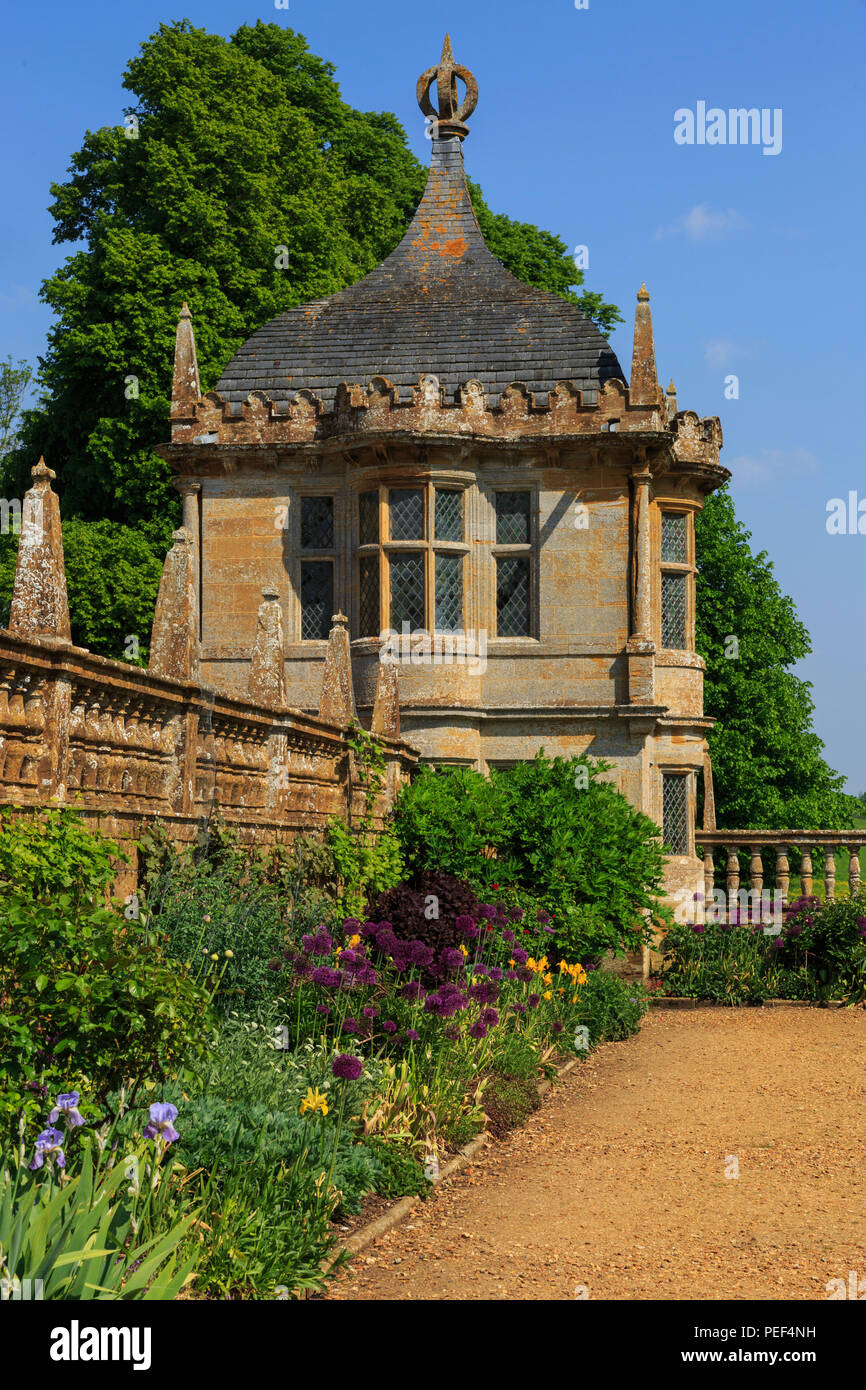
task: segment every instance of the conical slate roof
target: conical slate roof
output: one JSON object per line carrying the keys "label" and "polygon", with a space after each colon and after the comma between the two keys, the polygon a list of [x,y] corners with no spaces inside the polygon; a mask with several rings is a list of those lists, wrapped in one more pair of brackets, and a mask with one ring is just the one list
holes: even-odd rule
{"label": "conical slate roof", "polygon": [[282,314],[253,334],[227,366],[215,389],[228,402],[241,403],[254,391],[262,391],[276,402],[287,403],[300,389],[313,392],[330,412],[339,383],[367,386],[373,377],[384,377],[407,399],[423,373],[437,376],[447,399],[454,399],[459,386],[474,379],[494,398],[516,380],[540,394],[565,379],[585,392],[596,390],[610,378],[626,379],[614,353],[596,326],[574,305],[553,294],[524,285],[507,271],[486,245],[473,210],[465,180],[461,141],[465,125],[442,119],[438,124],[427,186],[410,228],[392,254],[364,279],[341,292]]}

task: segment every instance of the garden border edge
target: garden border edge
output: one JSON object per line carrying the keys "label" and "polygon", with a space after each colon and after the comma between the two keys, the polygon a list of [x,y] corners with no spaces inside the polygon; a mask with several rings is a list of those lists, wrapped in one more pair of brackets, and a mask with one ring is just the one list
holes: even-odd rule
{"label": "garden border edge", "polygon": [[[414,1208],[424,1200],[420,1194],[403,1197],[383,1214],[354,1233],[326,1265],[326,1270],[330,1270],[341,1255],[347,1254],[352,1257],[361,1253],[382,1236],[395,1229]],[[468,1164],[493,1140],[489,1132],[485,1132],[464,1146],[447,1162],[431,1185],[434,1188]],[[542,1080],[537,1087],[538,1098],[543,1098],[552,1085],[571,1071],[581,1059],[575,1056],[558,1068],[554,1078]]]}

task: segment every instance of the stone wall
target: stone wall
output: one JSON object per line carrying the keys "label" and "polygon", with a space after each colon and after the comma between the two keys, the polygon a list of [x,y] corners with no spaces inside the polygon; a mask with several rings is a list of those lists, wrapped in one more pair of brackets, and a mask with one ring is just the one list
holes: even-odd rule
{"label": "stone wall", "polygon": [[[149,671],[101,657],[71,644],[57,498],[50,488],[52,474],[40,463],[23,509],[21,538],[9,630],[0,629],[0,803],[29,813],[45,805],[73,807],[93,827],[122,842],[133,858],[118,891],[135,878],[134,840],[158,816],[177,843],[191,843],[216,808],[242,839],[265,845],[286,842],[299,832],[322,828],[332,816],[350,822],[364,812],[366,800],[346,731],[354,715],[348,641],[338,618],[321,672],[321,717],[307,715],[286,705],[279,607],[271,590],[264,593],[254,634],[247,695],[222,693],[200,681],[196,641],[194,552],[187,532],[179,531],[166,562],[154,623]],[[385,748],[386,776],[375,810],[379,821],[417,760],[417,753],[399,739],[399,710],[384,672],[373,722]]]}

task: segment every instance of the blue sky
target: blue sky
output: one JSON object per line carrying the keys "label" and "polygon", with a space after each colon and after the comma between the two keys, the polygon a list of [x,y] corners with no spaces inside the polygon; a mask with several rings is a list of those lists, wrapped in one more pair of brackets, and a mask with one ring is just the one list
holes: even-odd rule
{"label": "blue sky", "polygon": [[[120,85],[125,63],[160,23],[184,17],[225,36],[260,17],[304,32],[314,52],[335,62],[344,98],[357,108],[396,111],[420,159],[430,156],[413,90],[419,73],[437,60],[446,27],[457,59],[476,72],[481,96],[464,153],[492,209],[541,225],[590,250],[586,286],[602,291],[628,317],[612,341],[628,371],[635,293],[644,279],[651,291],[659,372],[676,383],[680,407],[721,416],[738,514],[775,563],[778,578],[812,634],[814,653],[798,670],[813,683],[817,726],[832,765],[849,776],[849,791],[866,790],[866,736],[858,702],[866,677],[866,652],[856,619],[866,581],[866,535],[828,535],[827,502],[853,491],[866,500],[866,475],[859,421],[866,377],[863,270],[866,5],[863,0],[738,0],[696,6],[695,0],[593,0],[579,11],[572,0],[463,0],[432,5],[405,0],[290,0],[287,10],[261,0],[138,0],[134,6],[99,0],[72,5],[50,2],[8,10],[0,116],[5,132],[5,202],[0,214],[0,356],[37,358],[51,317],[38,298],[39,283],[70,251],[52,246],[48,183],[61,179],[85,129],[120,123],[129,96]],[[709,107],[782,109],[782,151],[768,156],[756,145],[680,145],[674,141],[674,112],[702,101]],[[725,377],[739,377],[739,399],[725,399]]]}

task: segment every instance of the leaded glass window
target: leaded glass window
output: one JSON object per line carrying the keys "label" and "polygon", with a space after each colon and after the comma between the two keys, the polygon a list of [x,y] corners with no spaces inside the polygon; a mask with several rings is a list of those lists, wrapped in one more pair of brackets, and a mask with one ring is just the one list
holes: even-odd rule
{"label": "leaded glass window", "polygon": [[435,488],[435,525],[434,534],[436,540],[458,542],[463,541],[463,491]]}
{"label": "leaded glass window", "polygon": [[317,497],[301,496],[301,548],[305,550],[323,551],[334,549],[334,502],[332,497]]}
{"label": "leaded glass window", "polygon": [[379,494],[377,490],[361,494],[359,498],[359,540],[361,545],[372,544],[379,544]]}
{"label": "leaded glass window", "polygon": [[393,541],[410,540],[424,540],[424,490],[419,489],[389,489],[390,539]]}
{"label": "leaded glass window", "polygon": [[301,582],[300,587],[301,609],[301,640],[328,640],[334,608],[333,595],[333,561],[301,561]]}
{"label": "leaded glass window", "polygon": [[392,629],[401,630],[404,622],[408,623],[410,631],[425,629],[425,552],[403,552],[395,551],[389,555],[390,579],[390,624]]}
{"label": "leaded glass window", "polygon": [[688,517],[686,513],[673,513],[663,512],[661,516],[661,558],[663,563],[688,564]]}
{"label": "leaded glass window", "polygon": [[497,637],[530,636],[530,556],[500,557],[496,559],[497,573]]}
{"label": "leaded glass window", "polygon": [[496,541],[497,545],[530,543],[530,492],[522,492],[496,492],[495,497],[496,525]]}
{"label": "leaded glass window", "polygon": [[463,556],[438,553],[435,558],[435,629],[444,632],[463,631]]}
{"label": "leaded glass window", "polygon": [[662,777],[663,789],[663,836],[665,845],[672,854],[684,855],[689,853],[689,792],[688,781],[690,774],[666,774]]}
{"label": "leaded glass window", "polygon": [[361,557],[360,563],[360,637],[378,636],[380,624],[379,573],[379,555]]}
{"label": "leaded glass window", "polygon": [[687,640],[687,591],[688,577],[685,573],[671,572],[663,572],[661,576],[661,637],[662,647],[682,650],[686,648]]}

